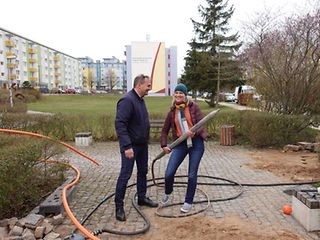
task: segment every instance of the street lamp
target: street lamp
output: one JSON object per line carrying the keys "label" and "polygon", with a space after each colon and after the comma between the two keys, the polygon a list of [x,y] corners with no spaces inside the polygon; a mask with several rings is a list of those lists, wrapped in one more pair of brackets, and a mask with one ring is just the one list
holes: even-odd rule
{"label": "street lamp", "polygon": [[[10,107],[13,108],[13,101],[12,88],[11,77],[12,69],[11,71],[11,66],[7,66],[8,70],[8,83],[9,95]],[[16,56],[14,55],[10,55],[6,57],[7,59],[7,65],[10,64],[10,65],[12,64],[12,60],[15,60],[16,58]]]}

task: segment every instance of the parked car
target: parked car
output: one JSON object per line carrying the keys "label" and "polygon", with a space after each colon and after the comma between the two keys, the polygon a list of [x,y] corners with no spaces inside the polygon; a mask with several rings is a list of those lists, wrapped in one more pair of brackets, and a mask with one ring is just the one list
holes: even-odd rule
{"label": "parked car", "polygon": [[50,90],[46,87],[40,87],[40,89],[39,89],[41,93],[46,94],[50,93]]}
{"label": "parked car", "polygon": [[203,98],[207,99],[211,98],[212,94],[212,93],[207,92],[203,92],[202,97]]}
{"label": "parked car", "polygon": [[76,90],[74,89],[66,89],[65,88],[64,93],[69,94],[75,94],[76,92]]}
{"label": "parked car", "polygon": [[62,89],[56,88],[52,88],[51,91],[52,94],[63,94],[64,92],[64,90]]}
{"label": "parked car", "polygon": [[86,94],[84,95],[88,94],[91,94],[91,91],[89,90],[82,89],[80,92],[80,94]]}
{"label": "parked car", "polygon": [[253,86],[245,85],[240,85],[242,86],[238,86],[235,88],[235,92],[234,94],[235,98],[235,102],[239,103],[238,102],[240,93],[241,94],[252,94],[252,96],[253,100],[260,101],[261,99],[261,95],[257,94],[256,90]]}
{"label": "parked car", "polygon": [[232,93],[223,93],[223,101],[228,102],[235,102],[236,99],[234,94]]}

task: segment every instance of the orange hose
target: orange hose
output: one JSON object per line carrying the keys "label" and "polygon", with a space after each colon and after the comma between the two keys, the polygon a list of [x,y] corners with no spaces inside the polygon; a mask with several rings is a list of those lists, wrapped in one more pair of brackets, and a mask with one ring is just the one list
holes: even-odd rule
{"label": "orange hose", "polygon": [[35,133],[23,131],[18,130],[4,129],[0,129],[0,132],[14,134],[26,135],[35,137],[48,139],[54,141],[55,141],[63,145],[73,151],[97,165],[100,166],[100,164],[95,160],[78,150],[70,145],[66,143],[61,141],[55,140],[51,138],[50,137]]}
{"label": "orange hose", "polygon": [[74,180],[63,188],[62,193],[62,200],[64,208],[66,212],[66,213],[76,227],[81,232],[87,237],[93,240],[98,240],[100,239],[96,237],[88,230],[82,225],[80,224],[71,211],[69,206],[68,203],[66,195],[67,190],[77,183],[79,181],[80,177],[80,172],[77,168],[72,165],[67,163],[61,162],[54,160],[47,160],[44,162],[54,163],[58,163],[63,164],[71,168],[75,171],[77,175],[75,180]]}
{"label": "orange hose", "polygon": [[[77,174],[76,179],[69,184],[64,187],[62,191],[62,199],[63,205],[68,216],[77,228],[81,232],[87,237],[93,240],[100,240],[100,239],[96,237],[89,231],[83,226],[80,224],[71,211],[67,201],[66,194],[67,190],[77,183],[79,181],[80,177],[80,172],[77,168],[70,164],[54,160],[47,160],[44,162],[54,163],[58,163],[63,164],[73,169]],[[89,160],[95,164],[99,166],[100,164],[96,161],[90,157],[73,147],[64,142],[55,140],[50,138],[50,137],[35,133],[17,130],[4,129],[0,129],[0,132],[14,134],[18,134],[48,139],[59,143],[75,152]]]}

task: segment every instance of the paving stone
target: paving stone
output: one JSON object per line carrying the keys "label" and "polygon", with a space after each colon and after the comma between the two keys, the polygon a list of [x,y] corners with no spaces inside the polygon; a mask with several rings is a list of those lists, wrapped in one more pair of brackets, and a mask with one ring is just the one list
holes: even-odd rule
{"label": "paving stone", "polygon": [[18,226],[14,226],[10,232],[9,231],[9,236],[21,236],[23,232],[23,228]]}
{"label": "paving stone", "polygon": [[32,231],[31,230],[26,228],[23,233],[22,235],[22,239],[25,240],[34,240],[36,239]]}
{"label": "paving stone", "polygon": [[8,234],[7,228],[5,227],[0,227],[0,239],[1,239],[7,236]]}
{"label": "paving stone", "polygon": [[[281,210],[282,206],[291,202],[291,197],[283,192],[289,186],[274,186],[270,187],[244,187],[242,195],[234,200],[218,202],[212,202],[207,210],[202,215],[217,218],[222,218],[230,215],[238,215],[241,219],[256,221],[276,232],[282,229],[293,232],[305,240],[319,239],[315,233],[309,233],[291,216],[284,216]],[[120,168],[119,142],[104,142],[102,143],[95,143],[88,148],[80,146],[79,150],[101,163],[100,168],[72,152],[65,153],[61,158],[70,160],[81,172],[81,179],[75,188],[70,206],[76,218],[80,219],[107,195],[114,192],[117,179]],[[206,142],[204,155],[199,168],[199,174],[229,179],[236,182],[258,184],[283,182],[283,180],[268,172],[241,167],[253,160],[243,154],[243,146],[222,146],[218,143],[212,142]],[[112,226],[121,229],[121,224],[116,223],[114,215],[114,202],[113,198],[102,204],[99,208],[86,222],[86,227],[92,231],[97,229],[101,226]],[[131,199],[136,190],[136,186],[126,191],[125,209],[128,220],[126,226],[132,229],[139,229],[143,223],[131,205]],[[224,198],[233,196],[239,192],[239,187],[216,185],[214,186],[201,186],[212,199]],[[166,155],[156,163],[155,168],[156,177],[163,177],[169,157]],[[172,201],[177,202],[183,201],[186,189],[180,189],[174,188]],[[150,144],[149,149],[149,166],[154,157],[160,152],[159,144]],[[163,188],[152,187],[148,189],[148,193],[154,199],[159,199],[163,193]],[[177,175],[187,174],[188,166],[187,158],[178,169]],[[98,235],[103,239],[129,239],[109,234]],[[224,181],[198,178],[198,181],[224,183]],[[136,182],[136,167],[128,184]],[[202,199],[198,190],[195,198]],[[71,221],[67,218],[64,223],[72,225]],[[176,209],[171,208],[170,212],[175,213]],[[147,178],[151,178],[150,171]],[[202,205],[194,207],[200,209]],[[176,212],[179,212],[179,205]]]}
{"label": "paving stone", "polygon": [[43,238],[45,231],[46,228],[44,226],[40,226],[36,228],[34,234],[35,238],[40,239],[38,238]]}
{"label": "paving stone", "polygon": [[44,216],[37,214],[32,214],[34,213],[27,215],[25,218],[25,225],[26,227],[34,230],[39,224],[41,224],[44,218]]}
{"label": "paving stone", "polygon": [[60,235],[59,234],[54,232],[50,232],[49,234],[44,237],[44,240],[57,240],[55,239],[59,238]]}

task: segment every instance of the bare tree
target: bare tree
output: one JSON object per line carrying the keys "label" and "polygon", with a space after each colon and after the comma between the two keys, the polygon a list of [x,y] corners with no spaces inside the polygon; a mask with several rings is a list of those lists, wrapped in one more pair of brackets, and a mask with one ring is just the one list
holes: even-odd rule
{"label": "bare tree", "polygon": [[110,91],[113,91],[114,87],[119,83],[119,78],[118,78],[116,73],[114,69],[108,69],[107,73],[106,74],[106,78],[108,82],[108,86]]}
{"label": "bare tree", "polygon": [[265,101],[264,109],[278,113],[293,114],[308,114],[320,112],[320,13],[320,9],[314,12],[301,16],[297,16],[286,19],[283,23],[276,27],[271,17],[267,14],[259,18],[251,27],[250,32],[251,42],[245,50],[243,56],[245,56],[247,73],[260,94],[262,94]]}
{"label": "bare tree", "polygon": [[87,88],[88,89],[93,89],[95,82],[95,78],[93,73],[93,69],[89,68],[87,68],[83,76],[83,86]]}

